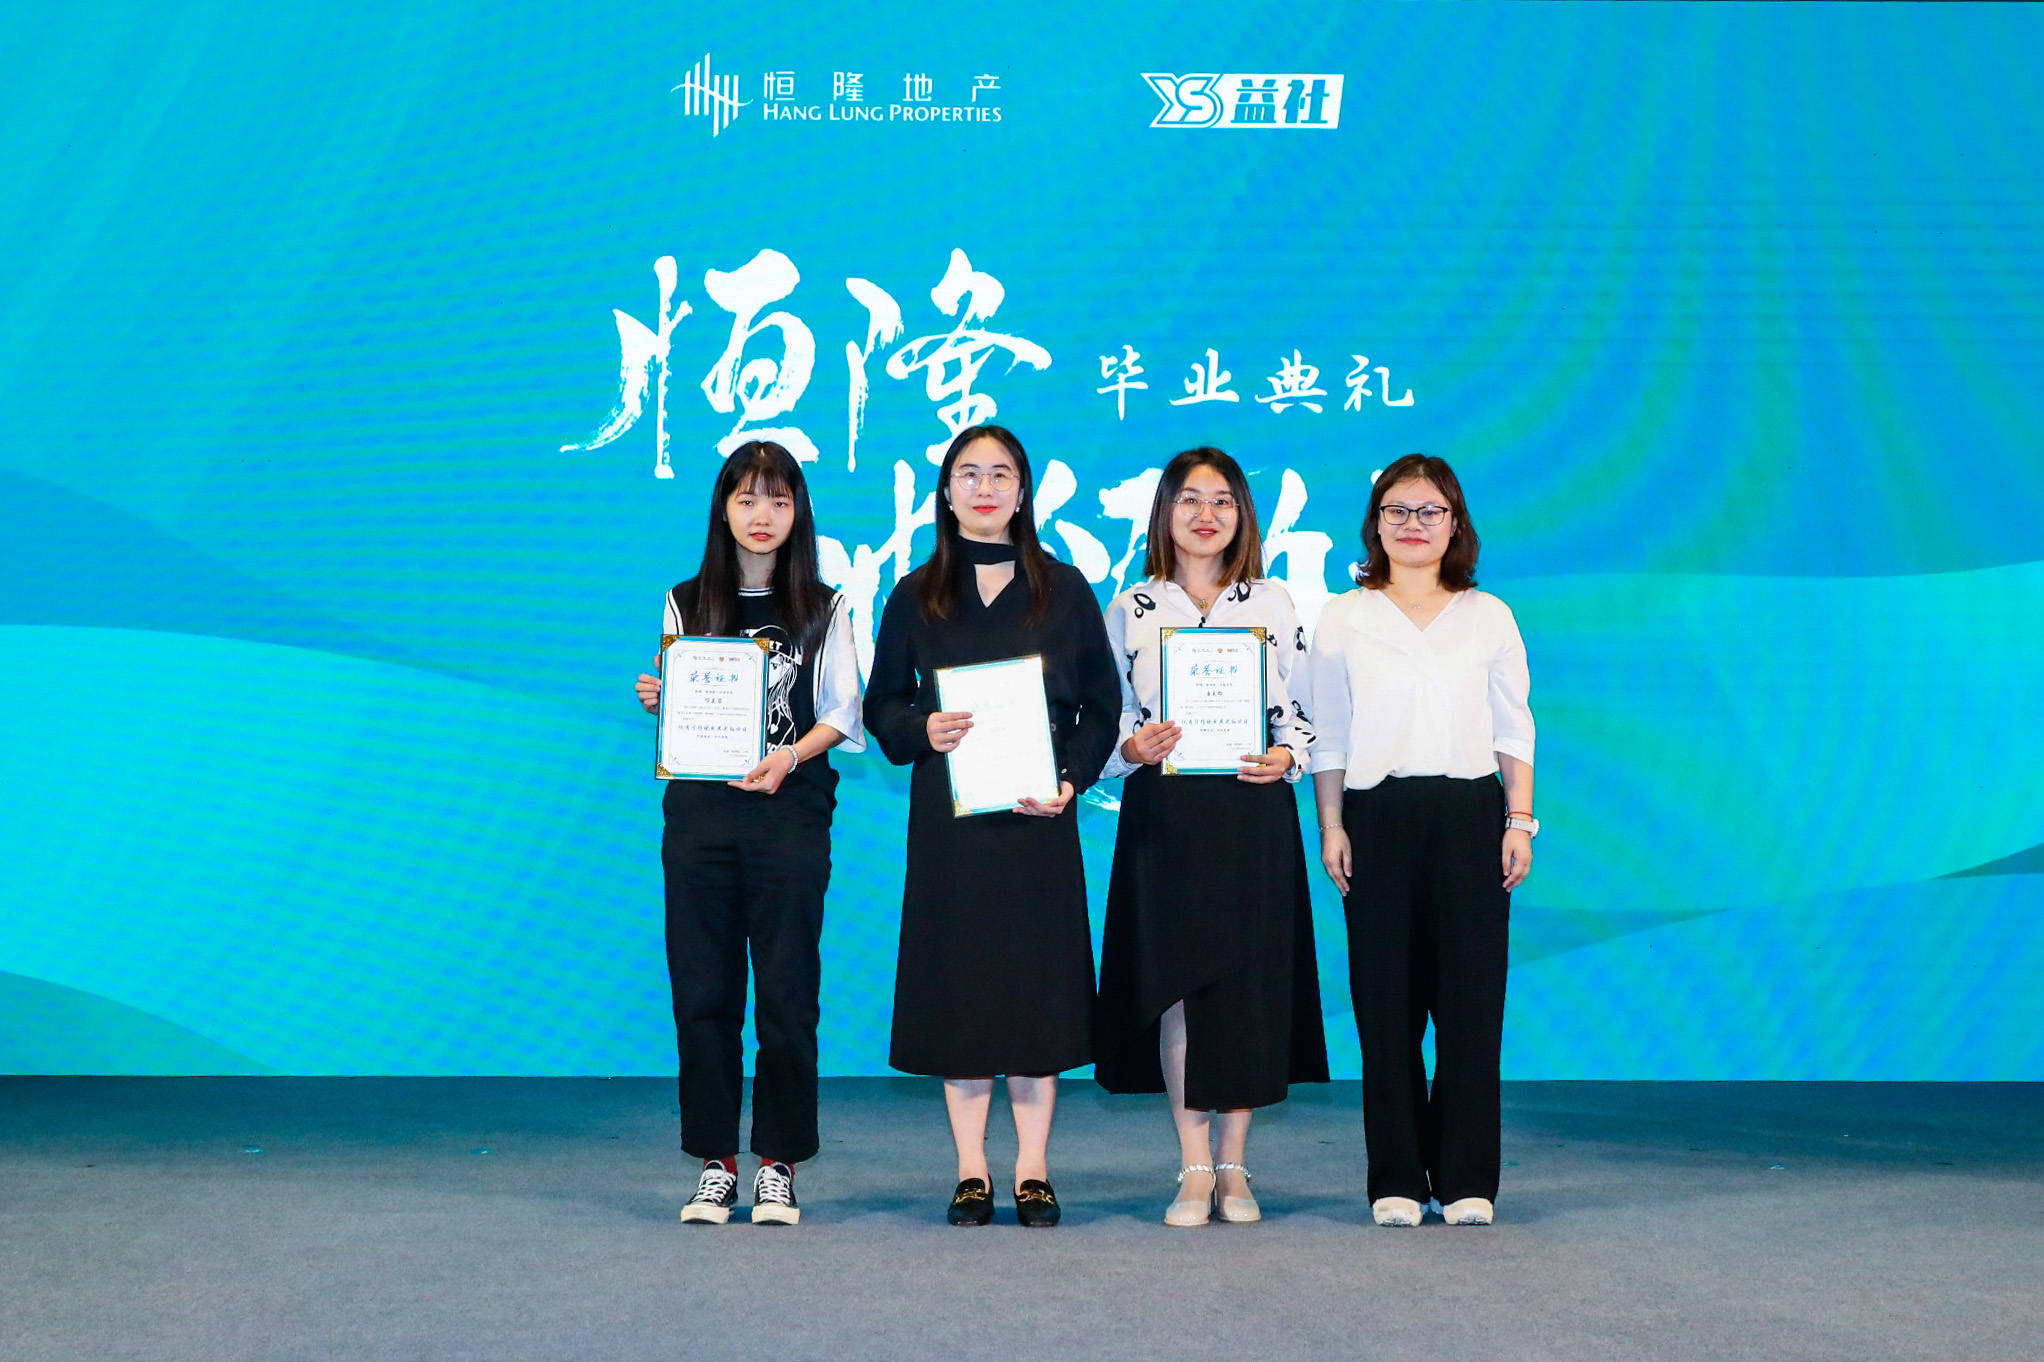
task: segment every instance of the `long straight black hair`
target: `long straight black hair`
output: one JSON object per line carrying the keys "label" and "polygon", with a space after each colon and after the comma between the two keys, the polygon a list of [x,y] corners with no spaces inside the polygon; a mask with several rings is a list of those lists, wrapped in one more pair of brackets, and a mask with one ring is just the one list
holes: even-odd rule
{"label": "long straight black hair", "polygon": [[1017,436],[1002,426],[987,424],[961,430],[950,444],[939,471],[935,510],[935,543],[930,557],[915,570],[919,607],[925,619],[949,618],[955,603],[960,523],[949,501],[952,470],[964,449],[979,439],[989,438],[1003,446],[1016,464],[1021,491],[1009,527],[1019,569],[1032,600],[1027,622],[1039,625],[1048,611],[1050,588],[1049,559],[1036,534],[1033,517],[1033,477],[1027,455]]}
{"label": "long straight black hair", "polygon": [[726,507],[731,496],[746,489],[770,497],[788,496],[794,503],[791,533],[777,553],[771,579],[772,595],[798,648],[807,655],[820,640],[829,623],[833,592],[819,577],[817,541],[811,502],[799,464],[788,450],[775,442],[752,441],[738,447],[724,462],[713,491],[702,561],[698,574],[674,587],[673,596],[686,628],[697,635],[732,635],[740,625],[738,544],[731,530]]}

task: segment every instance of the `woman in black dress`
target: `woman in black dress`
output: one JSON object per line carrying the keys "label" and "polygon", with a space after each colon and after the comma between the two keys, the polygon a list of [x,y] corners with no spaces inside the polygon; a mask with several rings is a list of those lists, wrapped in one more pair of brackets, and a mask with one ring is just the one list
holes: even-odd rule
{"label": "woman in black dress", "polygon": [[[1115,667],[1092,590],[1078,571],[1047,556],[1033,532],[1033,483],[1025,452],[1012,432],[991,424],[962,431],[953,441],[940,469],[934,553],[893,591],[883,614],[865,702],[865,724],[894,764],[914,764],[890,1063],[904,1072],[941,1076],[957,1152],[959,1182],[947,1216],[952,1224],[982,1225],[991,1219],[993,1195],[983,1142],[995,1075],[1006,1075],[1019,1145],[1015,1181],[1018,1218],[1023,1225],[1054,1225],[1060,1210],[1048,1181],[1047,1146],[1059,1072],[1090,1063],[1094,998],[1092,949],[1074,798],[1097,779],[1115,741],[1120,703]],[[970,739],[971,715],[937,710],[935,669],[1040,654],[1062,790],[1054,801],[1023,800],[1015,811],[955,818],[944,755]]]}
{"label": "woman in black dress", "polygon": [[[1163,470],[1153,503],[1145,581],[1117,596],[1107,611],[1108,636],[1124,661],[1122,735],[1105,776],[1126,777],[1103,940],[1097,1080],[1112,1092],[1167,1092],[1180,1147],[1179,1193],[1164,1217],[1174,1227],[1205,1225],[1216,1205],[1224,1221],[1261,1219],[1244,1164],[1251,1109],[1285,1100],[1290,1083],[1327,1081],[1307,869],[1293,786],[1303,774],[1314,737],[1299,695],[1307,657],[1303,630],[1285,587],[1264,577],[1260,532],[1247,483],[1237,462],[1216,448],[1179,453]],[[1264,645],[1267,731],[1262,751],[1239,753],[1236,774],[1165,774],[1159,769],[1180,734],[1160,713],[1161,633],[1188,628],[1259,629]]]}

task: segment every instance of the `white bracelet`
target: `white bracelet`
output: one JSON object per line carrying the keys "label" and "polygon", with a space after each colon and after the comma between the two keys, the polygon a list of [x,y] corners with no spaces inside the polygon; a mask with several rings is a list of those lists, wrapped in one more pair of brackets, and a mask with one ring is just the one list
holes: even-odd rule
{"label": "white bracelet", "polygon": [[784,751],[789,753],[795,762],[790,768],[789,774],[792,775],[799,767],[801,759],[799,753],[793,745],[783,745],[774,749],[775,752]]}

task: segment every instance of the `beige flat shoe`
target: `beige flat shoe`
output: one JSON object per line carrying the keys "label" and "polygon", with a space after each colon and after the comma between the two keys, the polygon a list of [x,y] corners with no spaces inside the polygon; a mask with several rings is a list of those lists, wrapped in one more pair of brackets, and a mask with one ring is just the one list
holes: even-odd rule
{"label": "beige flat shoe", "polygon": [[1413,1199],[1400,1197],[1381,1197],[1371,1204],[1374,1222],[1379,1226],[1410,1227],[1420,1225],[1423,1213],[1422,1205]]}
{"label": "beige flat shoe", "polygon": [[[1215,1192],[1210,1188],[1207,1194],[1199,1200],[1178,1199],[1173,1201],[1167,1209],[1164,1220],[1168,1226],[1185,1228],[1204,1226],[1209,1222]],[[1182,1190],[1185,1175],[1195,1173],[1214,1174],[1215,1170],[1210,1164],[1182,1166],[1177,1180]]]}
{"label": "beige flat shoe", "polygon": [[1492,1224],[1494,1216],[1493,1203],[1488,1199],[1472,1197],[1459,1199],[1443,1208],[1443,1217],[1448,1225],[1475,1225],[1486,1226]]}
{"label": "beige flat shoe", "polygon": [[[1254,1223],[1262,1219],[1260,1207],[1254,1196],[1250,1194],[1242,1196],[1218,1196],[1218,1214],[1223,1221],[1229,1223]],[[1246,1184],[1252,1177],[1244,1165],[1231,1162],[1220,1162],[1215,1165],[1216,1175],[1222,1169],[1231,1169],[1241,1172]],[[1218,1193],[1218,1177],[1215,1188]]]}

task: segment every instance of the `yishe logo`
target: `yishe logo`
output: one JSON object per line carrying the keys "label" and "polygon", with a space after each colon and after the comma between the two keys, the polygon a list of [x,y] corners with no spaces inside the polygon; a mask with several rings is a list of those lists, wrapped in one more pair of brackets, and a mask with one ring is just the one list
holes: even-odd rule
{"label": "yishe logo", "polygon": [[1153,119],[1150,127],[1192,129],[1324,130],[1338,128],[1344,76],[1337,73],[1200,73],[1194,74],[1142,73],[1142,77],[1163,102],[1163,107]]}

